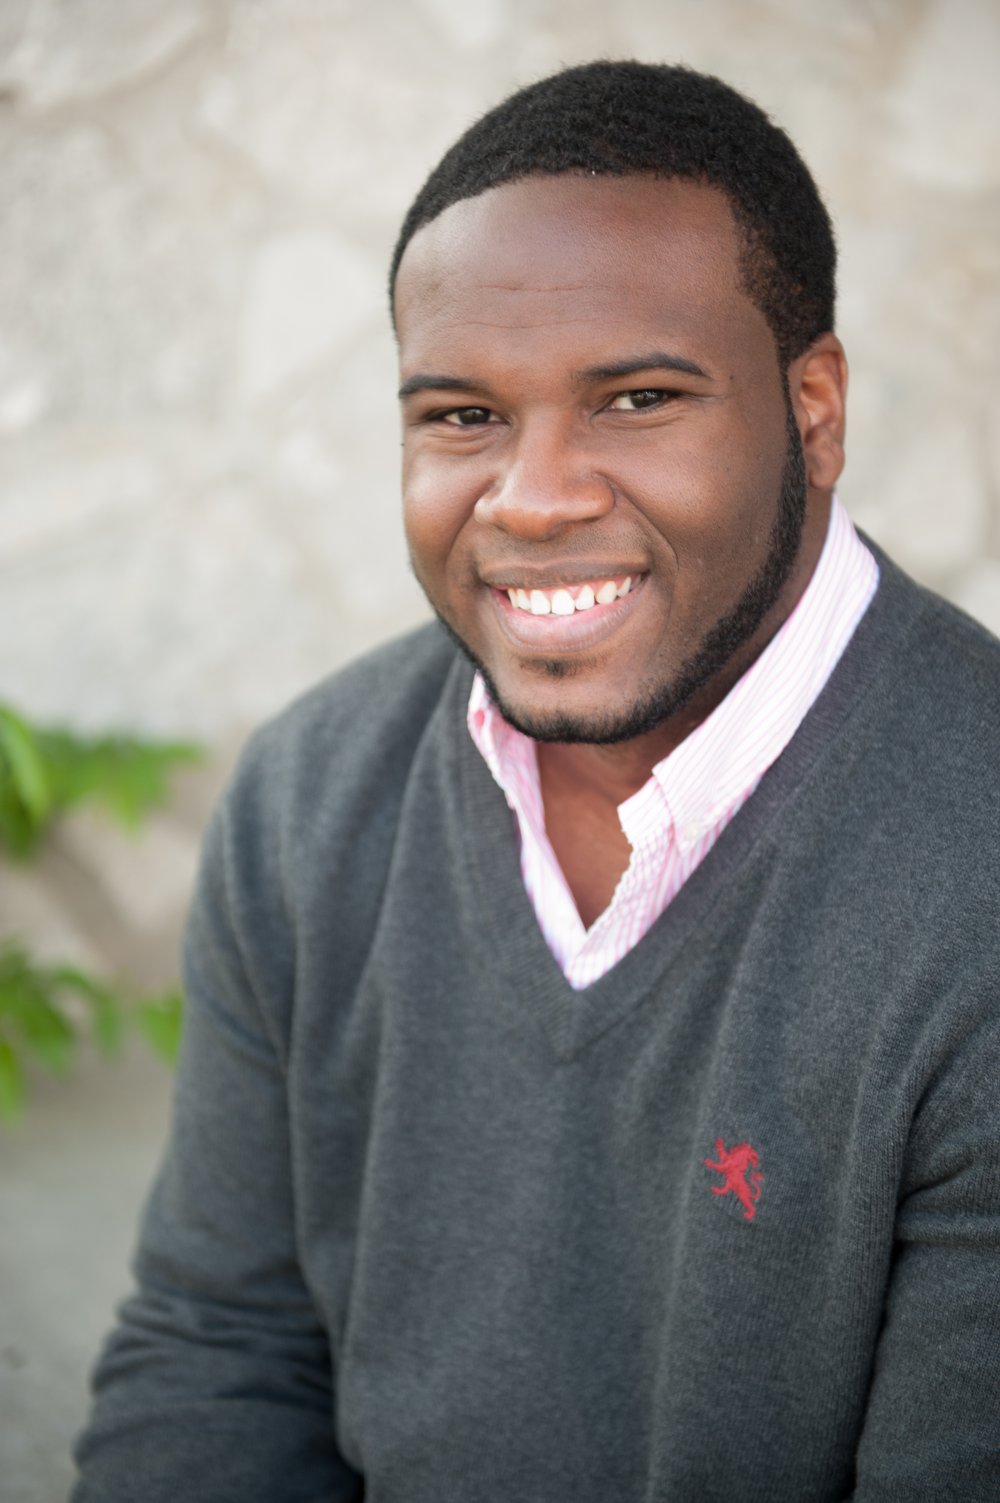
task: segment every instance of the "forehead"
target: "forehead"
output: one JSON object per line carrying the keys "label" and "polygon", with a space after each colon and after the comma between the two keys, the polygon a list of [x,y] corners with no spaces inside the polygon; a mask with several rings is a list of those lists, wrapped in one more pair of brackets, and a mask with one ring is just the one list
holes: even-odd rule
{"label": "forehead", "polygon": [[644,176],[596,177],[576,175],[536,177],[505,185],[451,206],[414,236],[403,257],[396,282],[396,313],[403,363],[421,365],[441,342],[454,346],[494,343],[506,334],[544,344],[663,337],[723,350],[746,339],[771,341],[765,320],[743,291],[739,263],[739,234],[726,197],[717,189],[685,181]]}

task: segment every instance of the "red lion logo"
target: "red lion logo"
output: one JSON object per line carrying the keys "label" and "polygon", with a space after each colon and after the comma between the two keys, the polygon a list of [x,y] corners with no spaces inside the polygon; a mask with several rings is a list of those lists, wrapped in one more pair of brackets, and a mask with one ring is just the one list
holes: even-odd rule
{"label": "red lion logo", "polygon": [[719,1196],[734,1193],[744,1208],[744,1219],[753,1220],[756,1210],[755,1202],[760,1198],[763,1176],[759,1169],[760,1160],[757,1151],[748,1143],[741,1143],[727,1151],[724,1139],[720,1137],[716,1140],[715,1149],[718,1161],[707,1159],[703,1161],[706,1167],[725,1176],[722,1186],[713,1186],[711,1192]]}

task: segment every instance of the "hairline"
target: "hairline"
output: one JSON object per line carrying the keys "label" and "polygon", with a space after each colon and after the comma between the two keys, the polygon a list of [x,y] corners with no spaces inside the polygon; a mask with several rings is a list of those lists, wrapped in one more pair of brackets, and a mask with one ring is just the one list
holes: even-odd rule
{"label": "hairline", "polygon": [[[691,184],[718,192],[727,203],[737,238],[737,261],[742,291],[763,316],[773,339],[780,369],[783,373],[798,353],[787,355],[781,349],[779,337],[761,297],[755,293],[750,265],[755,250],[754,239],[761,235],[741,202],[725,185],[705,174],[693,173],[663,172],[650,168],[615,171],[572,167],[558,172],[531,170],[515,173],[474,193],[464,194],[443,205],[437,212],[420,221],[402,244],[395,247],[390,270],[389,299],[391,327],[398,340],[396,313],[396,289],[399,271],[408,248],[417,235],[458,204],[473,201],[487,193],[539,178],[621,179],[638,178]],[[761,244],[760,251],[775,266],[775,259],[767,244]],[[817,331],[813,339],[833,330]]]}

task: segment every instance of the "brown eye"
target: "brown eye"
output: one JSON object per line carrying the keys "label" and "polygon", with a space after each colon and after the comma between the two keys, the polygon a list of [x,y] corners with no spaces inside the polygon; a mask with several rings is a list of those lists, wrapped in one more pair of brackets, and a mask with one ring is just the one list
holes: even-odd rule
{"label": "brown eye", "polygon": [[440,420],[455,426],[471,427],[489,423],[491,416],[490,411],[483,407],[470,406],[456,409],[440,414]]}
{"label": "brown eye", "polygon": [[610,410],[623,411],[638,411],[660,406],[674,394],[664,389],[644,388],[620,393],[608,403]]}

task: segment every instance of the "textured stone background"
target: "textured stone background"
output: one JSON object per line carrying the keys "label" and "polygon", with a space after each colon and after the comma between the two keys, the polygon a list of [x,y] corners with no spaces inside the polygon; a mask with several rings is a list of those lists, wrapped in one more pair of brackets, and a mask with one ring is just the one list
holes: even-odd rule
{"label": "textured stone background", "polygon": [[[853,365],[849,467],[840,491],[855,518],[917,575],[1000,629],[1000,438],[989,418],[1000,382],[1000,7],[988,0],[615,0],[387,0],[380,6],[317,0],[0,0],[0,696],[42,719],[203,737],[211,758],[135,842],[80,817],[64,830],[36,876],[0,871],[2,929],[17,926],[43,948],[154,983],[169,976],[204,813],[247,728],[324,672],[423,616],[399,532],[393,351],[384,314],[383,270],[403,210],[443,148],[475,116],[515,86],[567,63],[604,55],[683,61],[717,72],[756,97],[796,138],[828,199],[842,246],[840,329]],[[57,1497],[68,1474],[62,1451],[83,1399],[79,1373],[114,1290],[148,1156],[136,1158],[135,1133],[159,1133],[163,1088],[140,1061],[126,1085],[96,1073],[69,1097],[46,1090],[15,1147],[1,1142],[0,1275],[39,1269],[16,1339],[0,1327],[0,1383],[20,1373],[17,1464],[4,1469],[27,1498]],[[68,1254],[58,1233],[59,1216],[74,1226]],[[116,1120],[105,1092],[122,1092]]]}

